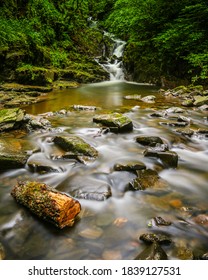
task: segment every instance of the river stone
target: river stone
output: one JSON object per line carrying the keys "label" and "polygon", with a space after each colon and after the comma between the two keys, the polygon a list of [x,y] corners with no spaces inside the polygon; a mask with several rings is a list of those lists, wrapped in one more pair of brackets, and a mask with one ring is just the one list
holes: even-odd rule
{"label": "river stone", "polygon": [[193,99],[188,99],[184,100],[181,104],[182,106],[187,107],[192,107],[194,103]]}
{"label": "river stone", "polygon": [[207,105],[208,103],[208,96],[196,96],[195,95],[194,100],[195,98],[194,105],[198,107],[203,105]]}
{"label": "river stone", "polygon": [[178,154],[176,152],[170,151],[166,151],[158,149],[158,147],[154,147],[156,148],[149,148],[144,151],[144,156],[147,157],[151,157],[155,158],[160,159],[163,164],[165,168],[176,168],[178,164]]}
{"label": "river stone", "polygon": [[187,129],[177,129],[176,132],[179,133],[184,136],[190,137],[194,134],[194,130],[186,128]]}
{"label": "river stone", "polygon": [[47,160],[44,162],[37,160],[33,159],[29,159],[27,163],[28,166],[32,172],[36,172],[42,174],[52,172],[60,172],[60,168],[56,167],[57,166],[52,166],[52,164],[49,160],[49,163]]}
{"label": "river stone", "polygon": [[5,258],[6,257],[4,248],[2,244],[0,242],[0,260],[4,260]]}
{"label": "river stone", "polygon": [[155,242],[153,243],[142,251],[135,259],[136,260],[166,260],[168,259],[167,255],[160,245],[157,243]]}
{"label": "river stone", "polygon": [[170,126],[171,127],[184,127],[188,125],[188,123],[186,122],[179,121],[177,122],[160,122],[160,125]]}
{"label": "river stone", "polygon": [[27,114],[26,114],[24,118],[24,122],[25,122],[24,126],[28,132],[31,132],[37,130],[46,130],[52,127],[50,121],[45,118],[44,118],[41,116],[35,116]]}
{"label": "river stone", "polygon": [[188,246],[183,240],[180,240],[176,246],[173,252],[173,253],[178,259],[183,260],[192,260],[194,259],[194,255],[192,251]]}
{"label": "river stone", "polygon": [[4,171],[6,170],[19,168],[24,167],[26,163],[28,158],[29,158],[29,155],[21,153],[10,153],[9,151],[7,152],[1,152],[0,150],[0,171]]}
{"label": "river stone", "polygon": [[171,238],[168,236],[164,234],[159,234],[149,233],[145,233],[147,234],[143,234],[138,238],[141,240],[145,242],[146,243],[152,243],[156,242],[160,244],[167,245],[171,244],[172,242]]}
{"label": "river stone", "polygon": [[97,150],[87,143],[81,138],[77,136],[72,135],[70,136],[56,136],[53,141],[54,141],[55,144],[64,150],[64,151],[69,152],[77,156],[85,156],[95,158],[99,155],[98,154]]}
{"label": "river stone", "polygon": [[146,167],[144,163],[135,161],[136,162],[130,162],[124,163],[126,162],[120,163],[116,163],[114,166],[114,170],[117,171],[134,171],[139,170],[146,169]]}
{"label": "river stone", "polygon": [[149,188],[156,190],[164,190],[166,189],[168,185],[167,184],[163,179],[159,177],[158,173],[154,170],[148,169],[144,170],[141,170],[137,171],[137,173],[138,177],[133,180],[133,181],[129,183],[130,187],[136,190],[145,190]]}
{"label": "river stone", "polygon": [[102,236],[103,232],[103,230],[99,227],[94,226],[94,227],[87,228],[78,233],[78,235],[84,238],[89,239],[97,239]]}
{"label": "river stone", "polygon": [[208,260],[208,252],[204,254],[203,254],[201,258],[203,260]]}
{"label": "river stone", "polygon": [[154,95],[151,95],[144,97],[141,99],[143,102],[150,103],[154,103],[156,98]]}
{"label": "river stone", "polygon": [[158,144],[164,144],[162,139],[160,137],[156,136],[146,136],[140,135],[142,136],[137,136],[136,138],[136,142],[144,146],[156,146]]}
{"label": "river stone", "polygon": [[24,111],[18,108],[14,108],[12,109],[1,109],[0,112],[0,132],[2,131],[14,129],[19,128],[23,120],[24,116]]}
{"label": "river stone", "polygon": [[128,95],[124,97],[124,99],[131,100],[140,100],[141,99],[141,95],[133,94],[135,95]]}
{"label": "river stone", "polygon": [[113,132],[125,132],[132,131],[133,129],[133,124],[131,120],[126,116],[125,116],[122,114],[118,113],[115,113],[111,114],[99,115],[93,118],[93,122],[102,124],[103,125],[107,127]]}
{"label": "river stone", "polygon": [[171,107],[167,109],[164,111],[168,114],[177,113],[184,113],[185,111],[185,110],[179,107]]}
{"label": "river stone", "polygon": [[77,111],[93,111],[97,110],[97,107],[93,106],[89,106],[77,105],[73,105],[72,108],[73,109]]}
{"label": "river stone", "polygon": [[169,221],[164,220],[163,218],[158,216],[159,217],[155,217],[153,218],[157,226],[170,226],[171,224],[171,222]]}

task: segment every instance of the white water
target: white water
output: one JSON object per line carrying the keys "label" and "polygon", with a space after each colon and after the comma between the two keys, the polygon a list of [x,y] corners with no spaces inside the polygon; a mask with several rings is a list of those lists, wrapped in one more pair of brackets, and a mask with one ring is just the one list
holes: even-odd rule
{"label": "white water", "polygon": [[123,81],[125,80],[123,68],[122,58],[126,42],[119,39],[114,38],[112,35],[113,34],[105,33],[106,36],[109,36],[114,43],[114,45],[113,50],[110,57],[108,59],[107,57],[106,63],[101,64],[104,69],[110,74],[110,81]]}

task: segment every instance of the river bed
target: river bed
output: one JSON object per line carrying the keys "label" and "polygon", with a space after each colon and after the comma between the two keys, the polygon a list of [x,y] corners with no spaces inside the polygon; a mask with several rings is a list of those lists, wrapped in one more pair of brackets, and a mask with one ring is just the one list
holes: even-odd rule
{"label": "river bed", "polygon": [[[164,110],[174,106],[180,106],[177,98],[162,95],[154,85],[130,83],[122,81],[113,81],[81,86],[75,89],[57,90],[49,94],[47,100],[24,107],[27,113],[35,115],[53,112],[75,105],[94,106],[99,108],[95,111],[73,111],[66,115],[57,114],[48,118],[56,130],[46,131],[37,131],[19,138],[32,142],[39,147],[40,151],[30,156],[43,162],[50,162],[57,171],[41,174],[32,171],[27,167],[0,174],[0,240],[6,250],[6,259],[67,259],[71,260],[96,259],[102,260],[119,259],[133,259],[145,248],[145,244],[139,239],[140,235],[148,232],[169,234],[172,240],[172,245],[163,247],[169,259],[192,259],[202,255],[208,251],[208,245],[207,220],[199,223],[196,218],[200,215],[207,215],[208,205],[207,201],[208,193],[208,140],[204,137],[186,137],[176,132],[176,128],[161,124],[164,118],[151,116],[152,112]],[[112,193],[111,197],[103,201],[99,201],[79,199],[82,209],[78,220],[73,227],[60,230],[34,216],[26,209],[16,203],[9,193],[18,180],[24,179],[41,181],[63,192],[69,193],[71,185],[109,185]],[[95,161],[84,164],[71,160],[62,160],[54,161],[50,155],[55,151],[50,139],[59,134],[71,134],[79,136],[98,150],[99,156]],[[128,188],[130,182],[136,177],[134,173],[125,171],[119,172],[113,168],[116,163],[135,160],[143,162],[147,168],[157,170],[158,174],[169,184],[166,192],[155,192],[150,190],[140,191],[133,191]],[[144,157],[144,147],[135,142],[135,137],[139,135],[160,136],[172,151],[179,155],[178,168],[163,168],[160,162],[150,158]],[[133,121],[133,132],[117,134],[112,133],[100,134],[100,127],[92,121],[94,115],[113,112],[122,112]],[[206,114],[197,109],[186,109],[182,115],[191,119],[189,129],[207,128]],[[155,103],[124,99],[125,96],[136,94],[143,96],[156,95]],[[171,222],[171,226],[157,226],[154,222],[153,217],[161,217]]]}

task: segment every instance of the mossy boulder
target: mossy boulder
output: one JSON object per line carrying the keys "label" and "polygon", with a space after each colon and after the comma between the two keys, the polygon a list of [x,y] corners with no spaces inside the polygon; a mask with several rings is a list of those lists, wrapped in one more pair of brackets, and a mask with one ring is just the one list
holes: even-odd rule
{"label": "mossy boulder", "polygon": [[89,144],[87,143],[81,138],[77,136],[73,135],[69,136],[56,136],[53,141],[54,141],[54,143],[65,151],[68,152],[68,155],[77,156],[84,156],[88,157],[95,158],[98,156],[98,153],[96,149]]}
{"label": "mossy boulder", "polygon": [[12,109],[1,109],[0,112],[0,132],[2,131],[14,129],[19,128],[21,124],[23,121],[24,115],[25,115],[24,111],[18,108],[14,108]]}
{"label": "mossy boulder", "polygon": [[196,96],[195,95],[194,100],[195,98],[194,105],[198,107],[204,105],[208,104],[208,96]]}
{"label": "mossy boulder", "polygon": [[99,123],[104,126],[109,128],[111,132],[128,132],[133,130],[133,124],[131,120],[126,116],[122,114],[118,113],[114,113],[110,114],[100,115],[94,117],[92,122]]}

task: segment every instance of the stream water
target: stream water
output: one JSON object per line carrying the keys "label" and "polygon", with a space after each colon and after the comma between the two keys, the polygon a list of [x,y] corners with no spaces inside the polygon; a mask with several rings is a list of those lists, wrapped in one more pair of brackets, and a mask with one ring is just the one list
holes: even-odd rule
{"label": "stream water", "polygon": [[[207,200],[208,194],[208,143],[205,137],[185,137],[175,131],[174,127],[161,125],[161,117],[152,117],[151,113],[179,105],[176,97],[165,97],[152,85],[129,83],[123,80],[123,74],[119,73],[119,82],[114,75],[113,81],[87,85],[83,85],[77,89],[57,90],[49,94],[47,99],[42,102],[25,107],[27,113],[36,115],[68,108],[73,105],[83,105],[100,107],[97,111],[72,111],[68,114],[56,114],[48,118],[55,130],[34,132],[28,135],[18,135],[10,133],[7,137],[7,141],[25,141],[37,145],[40,151],[30,155],[34,160],[53,166],[56,172],[39,173],[31,170],[27,167],[10,171],[0,174],[0,241],[5,248],[7,259],[67,259],[71,260],[92,259],[106,260],[115,259],[133,259],[145,248],[145,244],[139,240],[140,234],[149,232],[169,234],[172,239],[172,245],[164,247],[169,259],[187,259],[204,254],[208,251],[207,215],[203,222],[197,223],[193,216],[207,214],[208,206]],[[95,188],[104,185],[110,186],[112,193],[111,197],[103,201],[86,200],[80,199],[82,210],[77,221],[73,227],[60,230],[34,216],[26,209],[14,201],[10,194],[11,190],[18,180],[26,179],[40,181],[50,185],[58,190],[69,193],[73,185],[85,187],[90,186]],[[79,136],[98,150],[99,156],[95,161],[85,164],[80,163],[73,160],[53,160],[52,154],[57,151],[51,140],[54,135],[66,135],[71,134]],[[135,160],[143,162],[147,167],[158,171],[159,175],[169,184],[166,192],[155,192],[150,190],[140,191],[133,191],[128,188],[130,182],[137,176],[133,173],[124,171],[120,172],[114,171],[113,167],[116,163]],[[160,162],[143,156],[145,148],[137,143],[134,138],[139,135],[160,136],[168,145],[170,150],[177,152],[179,159],[178,167],[174,169],[164,169]],[[112,112],[117,111],[125,114],[132,120],[134,128],[132,132],[119,134],[109,133],[101,135],[99,126],[92,121],[94,115]],[[207,127],[205,113],[198,110],[187,110],[182,115],[192,119],[189,127],[195,129]],[[124,99],[125,95],[139,94],[143,97],[153,94],[156,98],[154,103],[148,103],[140,101]],[[157,226],[152,219],[159,216],[171,222],[171,226]]]}

